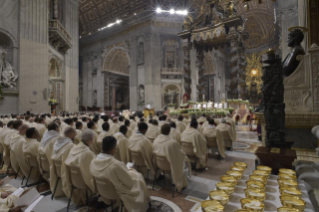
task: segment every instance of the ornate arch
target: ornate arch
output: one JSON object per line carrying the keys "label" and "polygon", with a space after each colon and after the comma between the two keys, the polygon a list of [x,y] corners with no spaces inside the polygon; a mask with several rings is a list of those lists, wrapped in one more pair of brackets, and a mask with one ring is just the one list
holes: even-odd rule
{"label": "ornate arch", "polygon": [[105,55],[103,65],[103,70],[126,75],[129,75],[130,61],[130,57],[128,52],[125,48],[121,47],[114,47]]}

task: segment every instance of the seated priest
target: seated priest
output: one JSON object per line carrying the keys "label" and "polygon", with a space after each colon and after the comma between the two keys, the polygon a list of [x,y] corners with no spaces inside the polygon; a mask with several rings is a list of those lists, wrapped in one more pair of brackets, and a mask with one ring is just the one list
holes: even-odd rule
{"label": "seated priest", "polygon": [[[198,123],[198,122],[195,116],[194,115],[191,119],[190,123],[187,125],[186,129],[190,129],[192,127],[190,126],[192,122],[197,122]],[[199,124],[198,124],[197,128],[197,132],[198,130],[202,135],[203,130],[201,125]]]}
{"label": "seated priest", "polygon": [[237,137],[236,124],[234,120],[232,119],[230,114],[227,114],[226,118],[225,116],[226,123],[230,125],[231,126],[233,135],[235,138],[236,139]]}
{"label": "seated priest", "polygon": [[125,126],[123,124],[120,128],[119,132],[117,132],[114,136],[117,141],[117,150],[114,156],[117,159],[121,161],[126,164],[129,162],[129,152],[128,145],[129,145],[127,137],[125,136],[128,130],[129,129]]}
{"label": "seated priest", "polygon": [[156,120],[151,120],[151,123],[148,128],[146,133],[145,134],[146,138],[147,137],[152,143],[159,134],[160,136],[160,129],[158,125],[158,121]]}
{"label": "seated priest", "polygon": [[[23,121],[17,120],[13,122],[13,129],[9,132],[7,134],[4,141],[3,146],[3,160],[5,165],[9,166],[11,165],[10,150],[10,142],[13,137],[18,135],[20,126],[24,123],[21,122]],[[17,171],[16,169],[15,171]]]}
{"label": "seated priest", "polygon": [[209,124],[209,120],[212,119],[210,116],[207,116],[205,122],[201,125],[203,126],[201,126],[204,131],[204,128],[208,126]]}
{"label": "seated priest", "polygon": [[2,152],[0,152],[2,155],[3,156],[4,147],[3,144],[4,146],[4,141],[7,134],[13,129],[13,125],[14,121],[9,121],[6,128],[3,128],[3,129],[0,134],[0,151]]}
{"label": "seated priest", "polygon": [[126,119],[124,123],[127,128],[127,130],[126,137],[129,138],[131,137],[133,130],[132,132],[131,125],[131,121],[127,120]]}
{"label": "seated priest", "polygon": [[[26,139],[22,147],[24,158],[26,158],[26,154],[28,154],[36,158],[38,157],[39,147],[40,143],[37,139],[39,135],[39,133],[37,129],[35,128],[29,128],[26,132]],[[40,175],[39,174],[39,170],[35,168],[33,168],[32,171],[30,178],[34,180],[35,181],[39,179],[37,178],[35,179],[32,177]]]}
{"label": "seated priest", "polygon": [[200,125],[204,124],[205,121],[206,123],[207,117],[206,119],[206,114],[201,114],[203,115],[199,117],[197,121]]}
{"label": "seated priest", "polygon": [[72,118],[68,118],[64,120],[64,123],[66,123],[62,125],[62,129],[60,133],[61,133],[62,137],[64,135],[64,131],[69,127],[73,127],[74,125],[74,120]]}
{"label": "seated priest", "polygon": [[39,134],[39,139],[37,140],[41,141],[46,130],[47,130],[45,124],[45,119],[43,118],[39,118],[38,121],[38,125],[37,123],[36,129],[38,130]]}
{"label": "seated priest", "polygon": [[195,154],[198,159],[198,161],[195,168],[200,169],[204,168],[208,165],[206,165],[207,161],[206,162],[207,156],[207,143],[205,137],[197,130],[198,126],[198,122],[197,121],[193,119],[191,123],[190,122],[190,127],[183,132],[181,136],[181,142],[191,142],[193,145],[193,149]]}
{"label": "seated priest", "polygon": [[234,142],[235,142],[236,138],[236,136],[234,134],[231,126],[227,124],[225,119],[222,119],[221,122],[216,128],[217,129],[220,131],[223,138],[225,147],[231,149]]}
{"label": "seated priest", "polygon": [[79,144],[81,141],[82,132],[83,126],[82,122],[78,121],[75,125],[76,125],[76,136],[74,142],[75,144]]}
{"label": "seated priest", "polygon": [[172,173],[173,182],[178,192],[179,192],[188,185],[187,177],[192,175],[187,173],[191,170],[189,161],[178,142],[170,137],[169,136],[172,127],[168,124],[164,124],[161,128],[161,134],[154,141],[153,145],[153,149],[154,155],[163,156],[167,159],[170,164],[170,166]]}
{"label": "seated priest", "polygon": [[[79,169],[82,177],[84,181],[88,188],[92,191],[87,194],[91,196],[94,192],[94,187],[91,181],[93,177],[89,170],[91,162],[96,156],[90,149],[91,144],[93,143],[94,137],[94,132],[88,129],[83,131],[81,138],[81,142],[79,144],[75,145],[71,148],[70,152],[65,161],[65,176],[63,186],[64,184],[63,190],[69,199],[72,191],[72,185],[70,181],[70,167],[75,167]],[[74,189],[72,196],[72,202],[77,205],[86,204],[87,199],[86,198],[86,190]]]}
{"label": "seated priest", "polygon": [[[54,144],[53,151],[51,159],[52,159],[52,163],[50,167],[50,187],[54,197],[57,197],[65,195],[64,194],[68,195],[68,193],[64,193],[63,189],[66,185],[64,179],[66,179],[65,163],[64,165],[64,163],[68,156],[70,151],[74,145],[73,141],[74,141],[76,135],[76,131],[73,127],[69,126],[71,127],[66,128],[64,132],[64,136],[60,136]],[[60,170],[61,175],[61,179],[59,179],[57,168],[61,169]],[[58,162],[62,165],[60,166],[56,166],[55,163]]]}
{"label": "seated priest", "polygon": [[[151,170],[152,173],[155,174],[155,167],[153,161],[153,147],[151,142],[145,135],[145,134],[148,129],[147,123],[141,122],[138,125],[138,131],[131,136],[129,140],[129,150],[141,153],[141,155],[144,159],[145,164],[147,168],[147,169]],[[131,157],[129,161],[133,162]]]}
{"label": "seated priest", "polygon": [[96,154],[100,154],[99,153],[101,149],[100,145],[98,143],[98,136],[99,136],[96,132],[96,124],[92,121],[91,121],[87,123],[87,129],[89,129],[93,131],[94,133],[94,137],[93,144],[92,142],[90,147],[92,151]]}
{"label": "seated priest", "polygon": [[171,129],[170,132],[169,137],[175,140],[180,144],[181,134],[176,128],[176,126],[175,122],[171,122],[170,125]]}
{"label": "seated priest", "polygon": [[109,131],[111,135],[113,135],[119,131],[120,124],[119,126],[118,121],[118,120],[115,116],[112,120],[113,120],[113,122],[110,126],[110,131]]}
{"label": "seated priest", "polygon": [[210,118],[208,126],[205,127],[203,131],[203,135],[205,136],[207,143],[208,148],[212,149],[213,152],[211,153],[214,154],[217,150],[221,157],[225,158],[225,148],[223,139],[221,134],[219,130],[216,129],[214,119]]}
{"label": "seated priest", "polygon": [[126,165],[122,162],[115,159],[114,155],[116,151],[117,141],[113,136],[108,136],[103,139],[102,146],[102,152],[91,162],[90,169],[91,174],[95,177],[101,179],[105,178],[111,182],[120,198],[123,202],[126,211],[131,212],[145,212],[148,210],[150,201],[151,201],[147,186],[142,175],[133,169],[128,169]]}
{"label": "seated priest", "polygon": [[130,127],[133,132],[134,130],[135,129],[137,124],[136,123],[134,119],[136,118],[134,116],[130,116]]}
{"label": "seated priest", "polygon": [[97,139],[97,144],[99,148],[99,152],[98,152],[94,154],[99,154],[101,152],[102,144],[103,139],[108,136],[112,136],[111,135],[109,131],[110,131],[110,126],[108,122],[104,122],[102,126],[102,130],[103,129],[101,133],[99,135]]}
{"label": "seated priest", "polygon": [[[28,177],[31,168],[28,164],[26,160],[27,159],[24,155],[23,150],[23,145],[26,141],[26,132],[29,128],[29,126],[25,124],[22,124],[19,129],[19,133],[12,138],[10,142],[10,148],[11,152],[10,153],[11,165],[13,169],[14,169],[16,173],[19,172],[19,175],[23,176]],[[39,174],[35,169],[32,173],[31,178],[35,180],[38,180]]]}
{"label": "seated priest", "polygon": [[160,129],[162,125],[167,124],[167,116],[166,115],[162,115],[160,120],[159,121],[158,127],[159,125]]}

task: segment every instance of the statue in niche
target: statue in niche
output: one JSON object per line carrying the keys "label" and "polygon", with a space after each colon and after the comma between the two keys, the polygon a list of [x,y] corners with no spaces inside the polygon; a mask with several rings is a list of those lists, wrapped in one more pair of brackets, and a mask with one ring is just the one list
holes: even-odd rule
{"label": "statue in niche", "polygon": [[96,107],[97,107],[97,90],[94,90],[93,93],[93,106]]}
{"label": "statue in niche", "polygon": [[12,65],[5,59],[7,54],[6,50],[1,47],[0,48],[0,74],[1,84],[5,87],[12,89],[15,87],[16,87],[16,81],[18,77],[19,76],[15,73],[14,73]]}
{"label": "statue in niche", "polygon": [[304,38],[304,33],[308,29],[301,27],[291,27],[293,28],[289,28],[290,33],[288,35],[288,46],[292,48],[291,50],[283,62],[282,67],[283,65],[283,74],[284,78],[286,78],[292,74],[296,69],[301,61],[300,56],[306,55],[305,54],[305,52],[301,44]]}
{"label": "statue in niche", "polygon": [[172,105],[176,106],[178,102],[177,100],[178,94],[179,96],[179,91],[177,87],[174,85],[170,85],[166,87],[164,91],[164,101],[166,106]]}
{"label": "statue in niche", "polygon": [[139,64],[144,64],[144,43],[140,42],[139,44],[138,51],[138,64],[141,65]]}
{"label": "statue in niche", "polygon": [[234,0],[228,0],[228,2],[226,4],[226,15],[227,13],[228,17],[232,17],[237,15],[237,11],[235,7],[236,5],[236,4]]}
{"label": "statue in niche", "polygon": [[139,95],[139,105],[144,105],[145,101],[145,89],[144,85],[140,84],[142,85],[139,85],[138,93]]}

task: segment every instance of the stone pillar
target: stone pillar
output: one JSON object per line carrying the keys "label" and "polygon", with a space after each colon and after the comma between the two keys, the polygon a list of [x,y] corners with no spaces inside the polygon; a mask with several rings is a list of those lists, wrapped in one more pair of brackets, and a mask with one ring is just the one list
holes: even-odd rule
{"label": "stone pillar", "polygon": [[[151,58],[152,64],[152,68],[150,68],[150,73],[151,79],[150,81],[146,80],[145,82],[146,86],[146,90],[145,91],[147,95],[147,86],[148,88],[147,82],[151,82],[151,87],[152,85],[151,92],[152,92],[146,99],[146,103],[150,102],[153,107],[157,110],[161,110],[162,106],[162,101],[161,94],[162,96],[161,87],[161,65],[162,59],[161,61],[162,55],[162,49],[160,45],[160,39],[158,34],[152,33],[150,45],[151,54],[152,60]],[[146,72],[148,71],[146,67]]]}
{"label": "stone pillar", "polygon": [[187,39],[185,39],[183,40],[183,44],[184,62],[184,92],[188,94],[191,99],[191,84],[192,82],[191,77],[190,60],[190,50],[191,46]]}
{"label": "stone pillar", "polygon": [[206,95],[205,99],[206,98],[208,97],[205,91],[205,84],[207,83],[207,79],[204,75],[204,55],[203,50],[199,50],[197,54],[197,59],[198,77],[198,86],[197,84],[198,95],[197,100],[200,101],[200,102],[206,100],[202,98]]}
{"label": "stone pillar", "polygon": [[68,50],[65,56],[65,110],[72,112],[79,110],[79,88],[78,84],[79,76],[79,29],[78,0],[65,0],[64,18],[65,28],[67,32],[68,32],[72,39],[72,48]]}
{"label": "stone pillar", "polygon": [[194,101],[195,103],[198,99],[197,100],[197,95],[198,75],[198,70],[196,64],[196,51],[194,47],[193,45],[190,51],[190,92],[191,90],[190,100]]}
{"label": "stone pillar", "polygon": [[238,52],[236,40],[231,40],[231,48],[230,57],[231,63],[230,61],[231,78],[231,82],[230,86],[231,92],[231,96],[230,98],[234,99],[238,99],[239,95],[238,90],[238,84],[239,86],[238,79],[238,59],[237,50]]}
{"label": "stone pillar", "polygon": [[[309,21],[308,18],[308,1],[302,0],[298,0],[298,10],[299,26],[301,26],[307,28],[308,28]],[[304,35],[305,35],[304,40],[301,44],[302,47],[304,48],[305,52],[308,52],[309,42],[309,32],[305,32]]]}
{"label": "stone pillar", "polygon": [[19,113],[23,113],[30,109],[35,113],[46,113],[50,111],[50,108],[48,104],[48,99],[44,99],[44,93],[48,88],[48,66],[49,62],[48,49],[48,1],[38,0],[20,0],[19,17],[19,57],[20,61],[19,68],[20,77],[19,75]]}
{"label": "stone pillar", "polygon": [[137,110],[138,98],[137,92],[138,90],[138,73],[137,68],[138,46],[138,42],[136,38],[132,38],[130,42],[130,109],[135,110]]}

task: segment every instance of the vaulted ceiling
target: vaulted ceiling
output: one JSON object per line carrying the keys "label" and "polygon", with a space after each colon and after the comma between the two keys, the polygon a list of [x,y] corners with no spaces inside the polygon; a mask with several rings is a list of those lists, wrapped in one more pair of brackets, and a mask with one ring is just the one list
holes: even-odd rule
{"label": "vaulted ceiling", "polygon": [[108,24],[116,22],[117,18],[122,20],[146,10],[151,10],[155,11],[156,5],[167,6],[179,6],[184,3],[192,0],[79,0],[79,7],[80,29],[80,34],[86,34],[91,33],[96,31],[100,28],[107,26]]}

